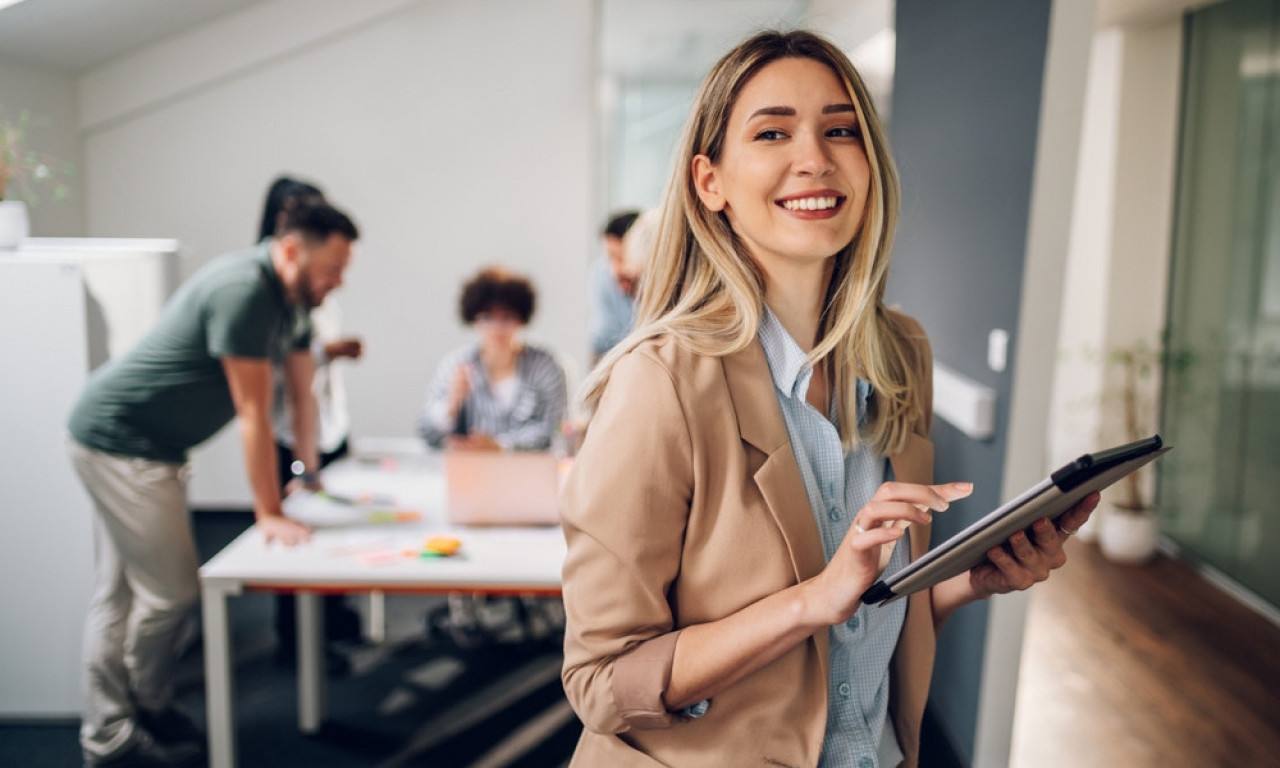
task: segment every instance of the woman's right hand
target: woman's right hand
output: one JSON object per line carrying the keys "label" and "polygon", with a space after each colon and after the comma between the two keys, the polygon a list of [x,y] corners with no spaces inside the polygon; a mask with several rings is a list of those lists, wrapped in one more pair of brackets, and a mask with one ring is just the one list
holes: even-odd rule
{"label": "woman's right hand", "polygon": [[471,363],[464,363],[456,369],[448,391],[448,411],[451,416],[456,417],[467,397],[470,391]]}
{"label": "woman's right hand", "polygon": [[946,511],[950,502],[968,496],[972,491],[972,484],[960,482],[935,485],[889,482],[881,485],[868,503],[858,512],[841,545],[822,572],[806,582],[805,612],[816,626],[831,626],[848,620],[859,608],[861,595],[880,577],[882,548],[895,542],[902,537],[911,523],[929,524],[933,511]]}

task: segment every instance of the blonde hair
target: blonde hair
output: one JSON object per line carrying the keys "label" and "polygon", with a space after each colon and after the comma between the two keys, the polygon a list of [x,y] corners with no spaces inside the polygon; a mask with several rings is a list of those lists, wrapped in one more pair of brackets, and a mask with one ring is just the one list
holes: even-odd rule
{"label": "blonde hair", "polygon": [[628,267],[642,271],[651,260],[655,248],[660,216],[659,209],[651,209],[639,214],[622,238],[623,261]]}
{"label": "blonde hair", "polygon": [[[924,410],[920,398],[920,367],[905,328],[884,306],[884,293],[898,211],[898,182],[885,134],[865,86],[847,57],[826,39],[806,31],[757,33],[724,56],[705,78],[682,134],[675,166],[665,193],[653,255],[640,286],[634,331],[606,355],[583,383],[582,397],[588,413],[595,408],[617,360],[647,339],[669,334],[695,354],[722,356],[740,351],[756,340],[765,301],[762,275],[733,232],[725,216],[704,206],[698,197],[691,171],[694,158],[700,154],[719,162],[730,113],[743,86],[766,65],[783,58],[808,58],[828,66],[843,82],[855,105],[870,169],[870,187],[861,225],[853,240],[836,255],[816,344],[808,358],[815,364],[830,358],[837,401],[837,426],[845,446],[851,448],[866,438],[882,456],[901,452]],[[875,390],[867,420],[859,434],[856,389],[858,377],[867,380]]]}

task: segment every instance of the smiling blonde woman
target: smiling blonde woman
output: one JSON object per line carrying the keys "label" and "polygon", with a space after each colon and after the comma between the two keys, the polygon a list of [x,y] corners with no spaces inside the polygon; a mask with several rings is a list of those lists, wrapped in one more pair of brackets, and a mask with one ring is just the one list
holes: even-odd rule
{"label": "smiling blonde woman", "polygon": [[[897,569],[928,550],[931,514],[970,492],[969,483],[932,484],[931,353],[917,322],[885,307],[883,299],[897,209],[897,182],[885,137],[860,78],[846,57],[822,37],[799,31],[757,34],[728,53],[707,75],[684,131],[633,333],[601,361],[583,388],[592,416],[561,506],[568,553],[563,574],[567,620],[563,681],[570,701],[585,725],[573,766],[831,766],[915,766],[938,626],[959,606],[994,594],[1028,587],[1065,562],[1062,533],[1045,520],[990,553],[991,563],[888,606],[859,606],[859,596],[885,568]],[[1096,495],[1066,514],[1060,524],[1072,529],[1088,519]]]}

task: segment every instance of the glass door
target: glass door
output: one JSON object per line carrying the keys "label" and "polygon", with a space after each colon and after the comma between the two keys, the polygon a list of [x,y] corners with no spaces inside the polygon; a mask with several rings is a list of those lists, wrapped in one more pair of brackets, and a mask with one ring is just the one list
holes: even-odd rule
{"label": "glass door", "polygon": [[1218,569],[1273,605],[1280,602],[1280,479],[1280,0],[1229,0],[1189,15],[1177,214],[1170,294],[1162,430],[1175,449],[1165,460],[1157,483],[1163,528],[1187,553]]}

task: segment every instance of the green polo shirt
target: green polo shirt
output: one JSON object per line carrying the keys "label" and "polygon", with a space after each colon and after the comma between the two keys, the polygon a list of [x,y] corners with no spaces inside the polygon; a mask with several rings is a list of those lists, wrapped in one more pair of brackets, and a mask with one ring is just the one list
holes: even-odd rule
{"label": "green polo shirt", "polygon": [[184,283],[169,301],[155,326],[132,350],[94,371],[73,409],[68,425],[71,435],[84,446],[110,453],[176,463],[184,462],[188,450],[214,434],[235,416],[234,406],[220,358],[227,356],[280,360],[288,348],[308,349],[311,332],[306,313],[288,305],[265,241],[251,250],[225,255],[210,262]]}

